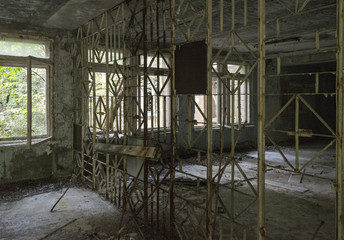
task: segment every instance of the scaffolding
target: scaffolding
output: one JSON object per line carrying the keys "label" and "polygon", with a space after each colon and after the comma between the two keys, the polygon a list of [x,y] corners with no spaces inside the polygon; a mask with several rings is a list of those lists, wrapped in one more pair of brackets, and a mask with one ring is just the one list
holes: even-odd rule
{"label": "scaffolding", "polygon": [[[336,144],[337,173],[335,181],[336,199],[336,239],[343,239],[343,124],[343,3],[330,1],[277,1],[266,6],[265,0],[251,1],[172,0],[168,1],[152,0],[124,1],[78,28],[73,51],[75,68],[74,77],[74,138],[81,144],[74,143],[74,158],[82,172],[82,178],[97,191],[122,209],[122,220],[118,230],[119,235],[124,233],[129,223],[134,223],[142,236],[149,234],[144,229],[152,229],[166,239],[246,239],[250,236],[266,239],[265,215],[265,176],[267,168],[274,167],[297,174],[312,176],[305,172],[307,166],[332,145]],[[203,40],[206,45],[207,82],[205,94],[178,94],[176,90],[175,65],[175,51],[178,46]],[[337,71],[283,72],[283,65],[297,56],[315,57],[328,54],[337,62]],[[257,139],[258,159],[256,173],[246,172],[236,155],[236,149],[241,137],[253,128]],[[299,16],[308,16],[325,10],[337,12],[337,26],[332,28],[317,26],[304,30],[286,27],[286,22],[298,21]],[[308,101],[309,96],[318,98],[336,96],[336,130],[317,112]],[[274,82],[292,76],[311,76],[315,82],[313,91],[305,92],[270,88]],[[299,162],[300,137],[320,137],[328,139],[328,143],[316,154],[304,163]],[[293,41],[299,41],[299,34],[313,40],[314,47],[284,53],[266,50],[266,46]],[[326,129],[328,133],[317,133],[309,129],[301,128],[300,105],[310,111],[313,115]],[[288,159],[274,138],[274,134],[293,136],[295,145],[295,160]],[[286,166],[275,166],[265,161],[266,140],[273,144],[283,158]],[[277,129],[276,120],[293,104],[293,126],[289,129]],[[329,74],[336,74],[336,90],[323,92],[318,82]],[[267,106],[277,98],[282,101],[281,108],[266,113]],[[332,35],[337,44],[322,46],[322,35]],[[200,167],[206,174],[198,175],[187,169],[188,164]],[[189,187],[177,176],[187,176],[193,180],[193,187]],[[184,157],[185,153],[196,156],[191,162]],[[265,65],[267,61],[273,64],[275,73]],[[270,16],[273,7],[279,14]],[[255,101],[257,110],[252,110]],[[217,167],[212,163],[219,160]],[[252,226],[258,227],[252,233]],[[214,149],[215,141],[219,145]],[[226,174],[229,181],[224,180]]]}

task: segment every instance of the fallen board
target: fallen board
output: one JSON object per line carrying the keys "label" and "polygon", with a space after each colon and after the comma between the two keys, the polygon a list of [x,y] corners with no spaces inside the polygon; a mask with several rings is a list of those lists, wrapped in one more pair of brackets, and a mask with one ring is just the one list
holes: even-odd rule
{"label": "fallen board", "polygon": [[157,148],[153,147],[132,146],[124,145],[117,145],[101,143],[96,143],[94,148],[96,152],[106,153],[111,154],[125,155],[130,156],[148,158],[158,160],[160,156],[159,152],[158,152]]}

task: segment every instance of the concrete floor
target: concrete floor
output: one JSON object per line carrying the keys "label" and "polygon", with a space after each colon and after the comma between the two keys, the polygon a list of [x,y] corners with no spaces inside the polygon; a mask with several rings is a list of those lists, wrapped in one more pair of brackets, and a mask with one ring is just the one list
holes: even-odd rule
{"label": "concrete floor", "polygon": [[[333,145],[307,166],[305,173],[314,176],[296,174],[283,170],[288,168],[281,155],[274,147],[266,147],[266,162],[278,168],[267,167],[266,176],[266,239],[293,240],[315,239],[330,240],[335,239],[335,193],[332,186],[336,171],[335,166],[335,145]],[[235,167],[235,183],[236,189],[246,194],[235,193],[234,198],[235,214],[241,213],[254,199],[254,195],[239,171]],[[236,220],[244,227],[239,227],[237,233],[238,239],[243,239],[245,230],[246,239],[256,239],[257,201]],[[253,186],[257,188],[257,151],[247,151],[235,154],[236,160],[247,176]],[[300,167],[310,159],[328,143],[324,142],[315,142],[302,145],[300,149]],[[175,188],[178,193],[192,202],[196,202],[207,194],[205,186],[199,190],[198,197],[194,187],[180,185]],[[196,159],[189,158],[184,161],[182,170],[193,175],[205,178],[206,174],[206,167],[192,164]],[[232,191],[224,187],[219,191],[223,202],[230,210]],[[290,162],[294,165],[295,157],[294,146],[283,146],[282,151]],[[225,186],[231,186],[231,166],[228,166],[223,175],[221,182]],[[181,183],[195,181],[195,178],[179,172],[176,176],[176,181]],[[230,222],[224,222],[222,228],[223,239],[230,239],[229,229]],[[218,170],[217,163],[213,167],[214,172]]]}
{"label": "concrete floor", "polygon": [[[121,213],[112,203],[104,199],[97,193],[82,187],[72,187],[51,214],[50,209],[62,194],[65,186],[58,190],[47,188],[44,192],[24,191],[16,188],[9,192],[0,191],[0,240],[7,239],[116,239]],[[281,169],[267,167],[266,176],[266,239],[293,240],[315,239],[330,240],[334,239],[335,227],[334,219],[335,208],[334,204],[335,194],[332,188],[332,181],[320,178],[335,179],[335,146],[332,146],[307,167],[306,173],[314,175],[317,177],[306,176],[296,175]],[[237,154],[235,158],[255,188],[257,185],[257,154],[254,150]],[[256,239],[257,208],[256,203],[247,209],[245,213],[237,219],[245,228],[247,240]],[[206,186],[202,186],[196,192],[194,185],[187,186],[177,184],[175,192],[194,202],[203,200],[206,190]],[[324,144],[320,143],[312,143],[302,146],[300,153],[301,163],[304,163],[320,150]],[[267,162],[281,168],[287,167],[281,157],[274,148],[268,147],[266,153]],[[197,176],[204,177],[206,173],[206,168],[192,164],[193,159],[186,159],[183,165],[183,170]],[[240,213],[254,198],[236,192],[235,197],[235,212]],[[236,189],[247,194],[252,194],[250,189],[237,169],[235,169],[235,181]],[[138,230],[133,226],[127,226],[121,239],[139,239]],[[223,187],[221,194],[224,204],[229,207],[231,203],[231,190]],[[231,169],[229,166],[220,182],[230,187]],[[289,160],[293,163],[293,146],[281,148]],[[223,222],[223,239],[229,239],[230,222]],[[176,172],[176,182],[184,182],[187,176]],[[184,219],[183,213],[185,209],[178,209],[177,218]],[[176,198],[176,207],[183,205]],[[12,198],[4,195],[17,194]],[[214,166],[214,170],[217,170],[218,161]],[[242,232],[237,234],[242,240]]]}
{"label": "concrete floor", "polygon": [[[96,193],[84,188],[72,187],[52,212],[50,210],[59,197],[62,195],[64,189],[43,193],[28,197],[15,201],[0,201],[0,239],[20,239],[24,240],[35,239],[114,239],[118,230],[121,212],[114,207],[110,202],[103,199]],[[122,237],[122,239],[139,239],[137,233],[126,233],[127,235]]]}

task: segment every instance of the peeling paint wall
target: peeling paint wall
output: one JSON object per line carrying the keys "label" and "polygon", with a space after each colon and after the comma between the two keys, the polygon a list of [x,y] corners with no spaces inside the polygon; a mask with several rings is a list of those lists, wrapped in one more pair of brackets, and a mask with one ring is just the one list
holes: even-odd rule
{"label": "peeling paint wall", "polygon": [[73,39],[72,33],[58,30],[29,28],[24,29],[20,26],[10,25],[12,26],[0,24],[2,31],[14,35],[44,36],[53,40],[53,60],[54,64],[53,71],[53,77],[51,82],[52,90],[51,98],[52,118],[52,139],[35,144],[33,144],[31,150],[25,149],[25,143],[14,145],[0,145],[0,183],[14,182],[31,179],[36,179],[54,177],[62,177],[69,176],[73,171],[72,148],[72,122],[73,117],[72,98],[72,62],[70,50]]}

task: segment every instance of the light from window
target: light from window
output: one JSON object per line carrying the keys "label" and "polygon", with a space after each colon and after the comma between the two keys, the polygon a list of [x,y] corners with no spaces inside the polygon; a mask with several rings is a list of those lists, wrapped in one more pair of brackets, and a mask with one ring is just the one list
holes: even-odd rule
{"label": "light from window", "polygon": [[[220,80],[217,75],[212,78],[212,124],[216,125],[220,124],[225,125],[229,125],[233,122],[235,124],[242,124],[250,122],[250,85],[249,78],[244,80],[246,72],[246,66],[241,65],[227,64],[221,73],[218,64],[214,63],[213,68],[221,77]],[[207,108],[207,104],[206,95],[195,95],[194,98],[195,103],[194,114],[194,120],[197,120],[196,126],[203,126],[206,124]]]}
{"label": "light from window", "polygon": [[[22,67],[8,67],[0,66],[0,138],[7,137],[15,137],[26,136],[27,132],[27,69]],[[32,68],[32,135],[47,135],[46,101],[46,84],[47,74],[45,68]]]}
{"label": "light from window", "polygon": [[49,46],[48,42],[40,41],[35,41],[16,39],[0,39],[0,55],[15,56],[19,56],[23,57],[32,56],[40,58],[49,58]]}

